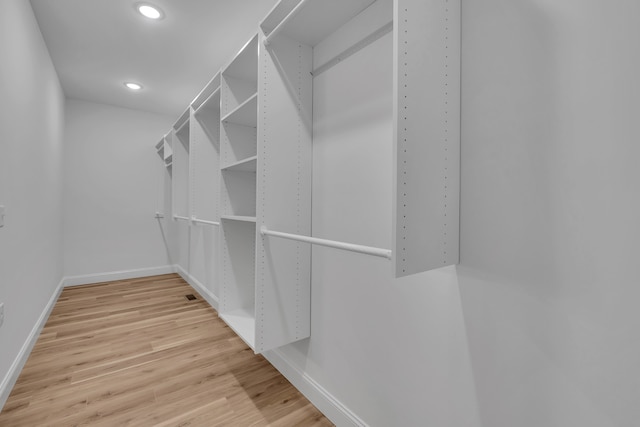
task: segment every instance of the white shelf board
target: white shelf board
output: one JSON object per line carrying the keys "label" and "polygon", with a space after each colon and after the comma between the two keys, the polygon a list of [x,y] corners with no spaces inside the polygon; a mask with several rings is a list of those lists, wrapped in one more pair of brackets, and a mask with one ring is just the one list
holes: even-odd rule
{"label": "white shelf board", "polygon": [[248,216],[228,215],[221,215],[221,219],[224,220],[228,220],[245,222],[249,222],[256,223],[256,217],[254,216]]}
{"label": "white shelf board", "polygon": [[[282,34],[309,46],[314,46],[331,34],[351,19],[375,2],[375,0],[309,0],[295,16],[282,27]],[[295,2],[287,0],[276,6],[264,20],[261,25],[266,34],[270,33],[280,22],[301,0]]]}
{"label": "white shelf board", "polygon": [[202,108],[215,94],[220,88],[221,76],[219,71],[207,84],[191,103],[192,108],[196,111]]}
{"label": "white shelf board", "polygon": [[220,107],[220,87],[218,87],[205,101],[194,110],[194,114],[197,116],[204,110],[208,110],[219,111]]}
{"label": "white shelf board", "polygon": [[174,125],[174,129],[177,131],[188,121],[190,114],[190,107],[188,107],[179,118]]}
{"label": "white shelf board", "polygon": [[222,73],[223,75],[232,77],[249,82],[256,82],[258,65],[258,35],[256,34],[243,47],[229,64],[225,68]]}
{"label": "white shelf board", "polygon": [[250,127],[257,127],[257,100],[258,94],[256,92],[245,101],[221,119],[224,122],[228,122]]}
{"label": "white shelf board", "polygon": [[249,309],[245,308],[241,308],[219,315],[227,324],[251,349],[255,349],[255,322],[256,324],[254,313]]}
{"label": "white shelf board", "polygon": [[224,171],[233,171],[252,172],[256,172],[257,166],[257,156],[254,156],[247,158],[226,166],[221,169]]}

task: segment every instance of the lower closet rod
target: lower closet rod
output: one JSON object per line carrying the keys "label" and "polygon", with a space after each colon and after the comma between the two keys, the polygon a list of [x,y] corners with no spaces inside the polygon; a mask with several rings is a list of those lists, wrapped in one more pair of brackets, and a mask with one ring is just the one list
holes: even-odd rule
{"label": "lower closet rod", "polygon": [[195,217],[192,217],[191,220],[194,223],[205,224],[207,225],[220,226],[220,223],[218,222],[210,221],[199,219]]}
{"label": "lower closet rod", "polygon": [[329,247],[360,253],[391,259],[393,251],[389,250],[342,242],[305,236],[268,230],[265,226],[261,226],[260,233],[263,235],[278,237],[291,240],[304,242]]}

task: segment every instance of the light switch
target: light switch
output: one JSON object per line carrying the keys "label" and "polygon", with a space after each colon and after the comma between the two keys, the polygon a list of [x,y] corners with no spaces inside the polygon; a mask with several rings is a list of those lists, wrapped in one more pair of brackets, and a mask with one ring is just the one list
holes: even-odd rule
{"label": "light switch", "polygon": [[5,208],[4,206],[0,206],[0,227],[3,227],[4,225]]}

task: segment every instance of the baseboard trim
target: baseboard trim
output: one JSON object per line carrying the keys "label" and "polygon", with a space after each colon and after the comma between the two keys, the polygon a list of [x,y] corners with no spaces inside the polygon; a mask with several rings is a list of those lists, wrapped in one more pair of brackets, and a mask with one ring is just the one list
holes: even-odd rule
{"label": "baseboard trim", "polygon": [[180,266],[175,264],[175,269],[178,274],[192,287],[217,311],[219,306],[219,300],[217,296],[212,293],[199,281]]}
{"label": "baseboard trim", "polygon": [[289,360],[279,349],[264,352],[263,356],[281,373],[315,406],[332,422],[338,426],[368,427],[368,425],[344,405],[334,396],[325,389],[306,373],[293,364]]}
{"label": "baseboard trim", "polygon": [[64,278],[64,286],[67,287],[98,283],[137,278],[159,275],[173,273],[177,272],[174,265],[165,265],[156,267],[118,271],[84,275],[72,276],[68,276]]}
{"label": "baseboard trim", "polygon": [[41,331],[46,323],[53,308],[64,286],[65,279],[62,278],[56,288],[33,328],[27,338],[20,351],[0,384],[0,411],[2,410],[34,346],[39,336]]}

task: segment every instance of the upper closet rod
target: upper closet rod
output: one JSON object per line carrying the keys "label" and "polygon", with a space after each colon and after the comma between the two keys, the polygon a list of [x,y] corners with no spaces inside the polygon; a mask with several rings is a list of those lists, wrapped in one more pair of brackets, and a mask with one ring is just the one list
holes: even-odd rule
{"label": "upper closet rod", "polygon": [[191,220],[194,223],[206,224],[207,225],[220,226],[220,223],[218,222],[210,221],[199,219],[195,217],[192,217]]}
{"label": "upper closet rod", "polygon": [[261,226],[260,233],[263,235],[278,237],[298,241],[330,247],[360,253],[381,257],[388,259],[392,259],[392,251],[390,250],[342,242],[305,236],[287,233],[268,230],[265,226]]}
{"label": "upper closet rod", "polygon": [[182,216],[177,215],[173,215],[173,219],[175,220],[179,220],[188,221],[190,220],[190,218]]}
{"label": "upper closet rod", "polygon": [[270,42],[284,27],[304,6],[309,0],[302,0],[298,5],[294,7],[291,11],[264,39],[264,44],[267,46]]}

